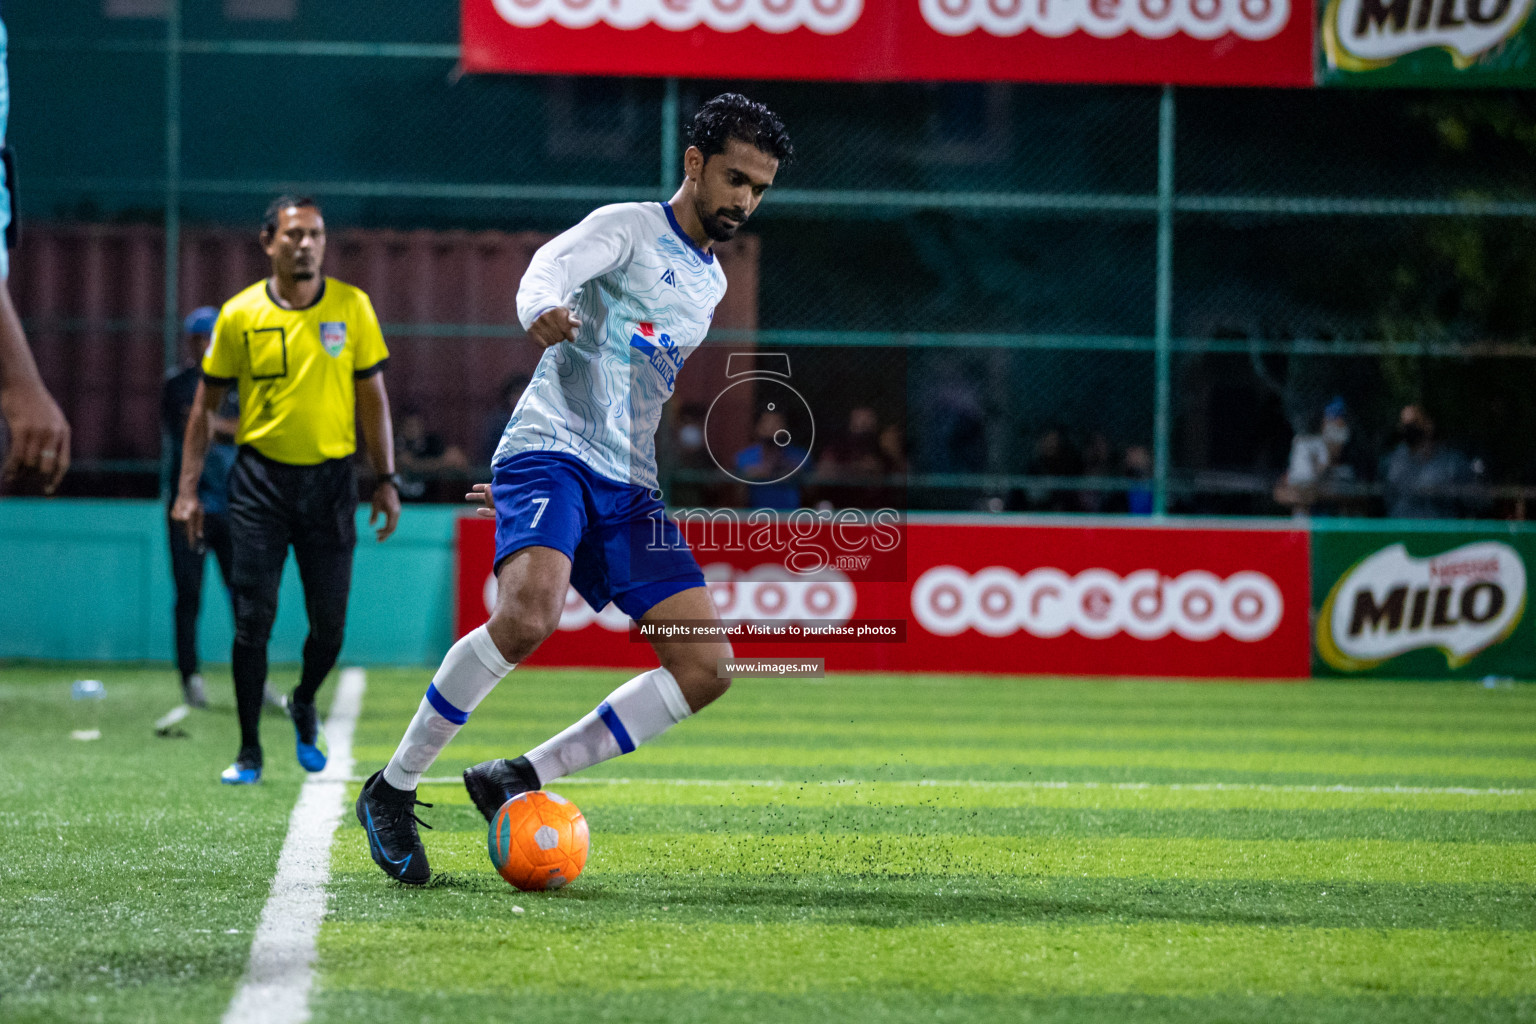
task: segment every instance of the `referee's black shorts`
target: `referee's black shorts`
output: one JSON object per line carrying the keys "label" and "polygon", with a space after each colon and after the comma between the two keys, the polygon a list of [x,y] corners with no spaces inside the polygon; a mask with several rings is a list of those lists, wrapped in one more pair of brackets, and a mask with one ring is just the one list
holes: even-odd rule
{"label": "referee's black shorts", "polygon": [[279,577],[291,544],[303,570],[310,556],[345,556],[348,564],[356,542],[357,483],[352,459],[337,459],[310,466],[292,465],[271,460],[251,447],[241,445],[229,480],[229,516],[233,553],[232,585],[236,588],[264,588],[275,584],[274,576]]}

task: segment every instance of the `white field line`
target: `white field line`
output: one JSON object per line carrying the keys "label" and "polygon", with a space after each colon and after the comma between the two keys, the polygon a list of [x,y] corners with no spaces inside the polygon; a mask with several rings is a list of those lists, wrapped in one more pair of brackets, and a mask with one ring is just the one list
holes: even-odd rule
{"label": "white field line", "polygon": [[330,853],[334,832],[344,812],[346,788],[353,780],[352,740],[367,680],[361,667],[342,670],[338,691],[325,727],[330,748],[327,769],[306,779],[290,818],[289,828],[269,895],[254,937],[247,971],[224,1016],[223,1024],[301,1024],[310,1018],[309,997],[313,982],[318,932],[327,908],[326,888],[330,874]]}
{"label": "white field line", "polygon": [[[976,788],[982,789],[1139,790],[1309,793],[1490,796],[1495,797],[1532,795],[1536,788],[1497,788],[1270,784],[1256,783],[1172,783],[1000,780],[834,780],[826,781],[673,778],[570,778],[559,779],[558,786],[582,785],[605,786],[650,785],[700,787],[717,787],[890,786]],[[422,777],[421,784],[462,784],[460,776]],[[366,781],[361,777],[352,777],[351,782]]]}

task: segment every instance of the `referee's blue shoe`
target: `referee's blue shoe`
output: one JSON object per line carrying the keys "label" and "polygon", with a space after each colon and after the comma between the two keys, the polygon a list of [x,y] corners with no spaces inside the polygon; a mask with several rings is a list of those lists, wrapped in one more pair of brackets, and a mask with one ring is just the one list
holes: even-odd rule
{"label": "referee's blue shoe", "polygon": [[328,763],[328,746],[313,703],[303,704],[289,699],[288,712],[294,725],[296,734],[296,754],[298,762],[307,772],[314,773],[322,771]]}
{"label": "referee's blue shoe", "polygon": [[242,749],[235,761],[221,773],[221,783],[227,785],[251,785],[259,782],[262,774],[262,765],[259,752]]}

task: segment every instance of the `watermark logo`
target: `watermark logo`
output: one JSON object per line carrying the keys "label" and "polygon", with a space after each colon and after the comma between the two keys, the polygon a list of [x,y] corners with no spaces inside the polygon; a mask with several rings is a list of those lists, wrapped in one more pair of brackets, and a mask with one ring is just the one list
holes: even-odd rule
{"label": "watermark logo", "polygon": [[[857,607],[856,587],[844,573],[831,569],[809,574],[795,573],[776,563],[763,564],[746,571],[721,563],[712,563],[703,569],[710,595],[722,620],[762,619],[779,625],[838,626],[850,621]],[[612,632],[627,632],[632,620],[612,603],[595,612],[572,586],[567,591],[558,628],[563,631],[575,631],[595,625]],[[496,576],[488,574],[482,593],[487,615],[494,609],[497,593]]]}
{"label": "watermark logo", "polygon": [[1456,68],[1463,69],[1519,32],[1531,11],[1534,0],[1332,0],[1323,14],[1323,47],[1330,66],[1348,71],[1367,71],[1386,67],[1402,56],[1421,50],[1440,48],[1448,51]]}
{"label": "watermark logo", "polygon": [[1518,552],[1508,545],[1491,541],[1468,544],[1429,558],[1414,558],[1400,542],[1379,550],[1349,569],[1333,586],[1318,617],[1316,638],[1320,657],[1340,671],[1364,671],[1411,650],[1438,647],[1452,669],[1465,665],[1478,653],[1502,641],[1514,631],[1523,614],[1526,597],[1526,569]]}
{"label": "watermark logo", "polygon": [[1179,33],[1198,39],[1214,39],[1230,33],[1249,40],[1267,40],[1279,34],[1290,21],[1291,0],[919,0],[924,20],[936,31],[947,36],[962,36],[978,30],[997,37],[1012,37],[1028,31],[1055,38],[1081,31],[1099,38],[1114,38],[1128,32],[1147,39],[1163,39]]}
{"label": "watermark logo", "polygon": [[1192,570],[1171,578],[1149,568],[1122,576],[1099,567],[1074,574],[1043,566],[1021,576],[1009,568],[992,566],[973,574],[951,565],[932,567],[918,579],[911,593],[911,609],[917,621],[932,634],[951,637],[970,630],[992,637],[1004,637],[1022,631],[1041,638],[1059,638],[1070,631],[1091,639],[1105,639],[1123,632],[1140,640],[1157,640],[1172,634],[1193,641],[1206,641],[1225,635],[1247,643],[1270,637],[1282,620],[1284,604],[1280,589],[1269,576],[1253,571],[1242,571],[1224,579],[1204,570]]}
{"label": "watermark logo", "polygon": [[748,554],[777,557],[779,569],[798,579],[813,579],[828,571],[847,573],[864,582],[904,580],[905,576],[905,518],[895,509],[788,510],[759,509],[746,512],[734,509],[684,508],[673,513],[679,533],[673,534],[659,516],[652,520],[647,545],[651,550],[665,550],[669,544],[685,544],[700,559]]}
{"label": "watermark logo", "polygon": [[601,22],[625,31],[653,24],[668,31],[687,32],[701,25],[719,32],[737,32],[750,26],[774,33],[785,33],[802,27],[826,36],[845,32],[857,22],[863,10],[863,0],[493,0],[494,9],[507,23],[520,28],[532,28],[552,21],[566,28],[583,29]]}
{"label": "watermark logo", "polygon": [[[789,383],[791,372],[788,353],[754,352],[728,354],[726,376],[731,382],[717,394],[707,410],[703,427],[706,452],[717,468],[729,478],[745,484],[764,486],[783,483],[808,466],[816,437],[815,418],[805,397]],[[759,413],[756,427],[764,434],[749,451],[751,458],[731,454],[724,414],[716,411],[731,407],[731,398],[746,396]]]}

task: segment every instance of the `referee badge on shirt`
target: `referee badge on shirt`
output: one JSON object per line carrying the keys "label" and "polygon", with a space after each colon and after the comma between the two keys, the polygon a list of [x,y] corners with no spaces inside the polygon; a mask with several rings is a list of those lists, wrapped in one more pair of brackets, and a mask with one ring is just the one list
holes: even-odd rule
{"label": "referee badge on shirt", "polygon": [[345,322],[321,322],[320,327],[320,336],[323,347],[330,356],[334,357],[340,354],[345,347],[347,338],[347,326]]}

